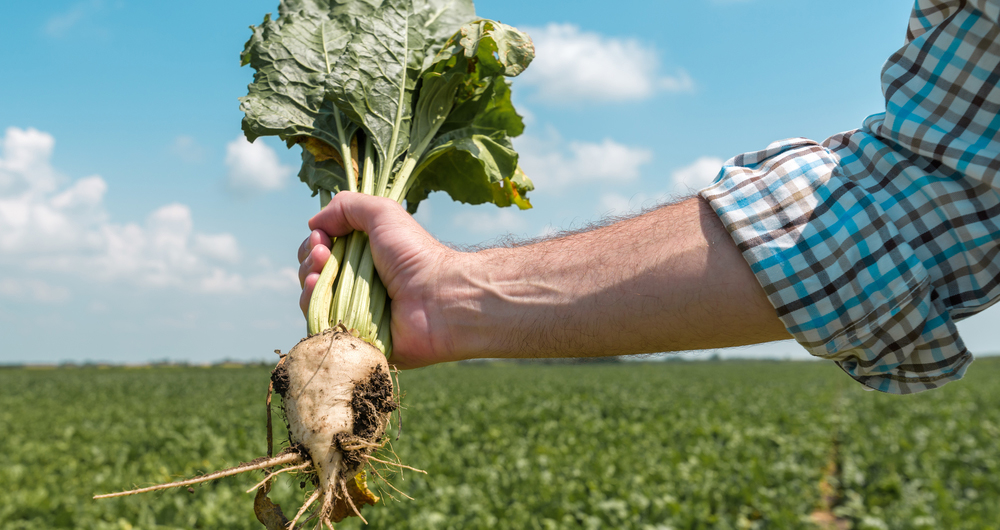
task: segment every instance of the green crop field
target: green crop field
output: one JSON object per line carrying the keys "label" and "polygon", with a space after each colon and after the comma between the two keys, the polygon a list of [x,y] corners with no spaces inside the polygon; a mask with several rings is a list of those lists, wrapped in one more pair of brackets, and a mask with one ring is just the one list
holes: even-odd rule
{"label": "green crop field", "polygon": [[[1000,520],[1000,359],[977,360],[966,379],[933,392],[903,397],[864,392],[833,364],[778,362],[687,362],[568,365],[528,364],[471,364],[437,367],[402,374],[403,430],[393,448],[403,462],[429,472],[396,474],[393,483],[415,501],[384,487],[386,505],[364,510],[372,528],[442,529],[447,528],[816,528],[814,517],[834,518],[838,528],[932,529],[991,528]],[[0,378],[0,529],[261,528],[252,514],[252,495],[245,493],[262,475],[236,476],[196,487],[93,502],[91,495],[190,476],[252,459],[265,452],[264,402],[269,370],[263,367],[3,369]],[[303,497],[298,479],[285,475],[271,496],[293,514]],[[360,528],[354,519],[337,528]]]}

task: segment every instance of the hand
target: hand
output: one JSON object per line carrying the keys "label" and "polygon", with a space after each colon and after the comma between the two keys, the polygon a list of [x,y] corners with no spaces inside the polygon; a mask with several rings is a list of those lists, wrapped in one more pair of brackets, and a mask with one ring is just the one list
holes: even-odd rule
{"label": "hand", "polygon": [[414,368],[448,360],[451,349],[448,330],[435,304],[438,299],[435,289],[446,266],[455,263],[462,255],[442,245],[429,234],[395,201],[357,193],[341,192],[336,194],[328,206],[308,222],[312,232],[299,248],[299,277],[303,287],[299,305],[305,314],[314,287],[322,269],[330,257],[331,236],[344,236],[355,230],[362,230],[368,234],[376,269],[391,299],[391,331],[393,339],[393,352],[389,361],[400,368]]}

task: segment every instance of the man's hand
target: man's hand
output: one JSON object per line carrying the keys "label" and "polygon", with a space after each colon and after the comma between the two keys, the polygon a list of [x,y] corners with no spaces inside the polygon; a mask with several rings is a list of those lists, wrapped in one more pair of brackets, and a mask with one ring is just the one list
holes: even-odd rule
{"label": "man's hand", "polygon": [[299,302],[303,312],[307,311],[310,297],[319,275],[330,256],[331,236],[345,236],[355,229],[368,233],[374,263],[391,299],[393,350],[391,362],[401,368],[413,368],[450,360],[451,345],[447,328],[436,312],[436,298],[439,294],[439,275],[450,261],[454,261],[461,255],[436,241],[396,201],[357,193],[341,192],[336,195],[328,206],[308,222],[312,232],[299,248],[299,276],[304,288]]}
{"label": "man's hand", "polygon": [[300,249],[303,310],[329,253],[329,236],[342,236],[357,228],[368,233],[376,269],[391,297],[393,352],[390,361],[403,369],[468,358],[513,357],[587,357],[715,348],[761,343],[790,337],[726,230],[704,200],[695,197],[603,228],[513,248],[496,248],[473,253],[458,252],[443,246],[425,231],[395,201],[342,191],[309,223],[312,233]]}

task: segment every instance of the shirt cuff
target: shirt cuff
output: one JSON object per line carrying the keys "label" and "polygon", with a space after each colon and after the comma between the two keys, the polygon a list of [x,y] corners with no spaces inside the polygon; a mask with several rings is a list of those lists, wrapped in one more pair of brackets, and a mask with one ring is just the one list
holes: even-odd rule
{"label": "shirt cuff", "polygon": [[843,370],[865,386],[888,393],[903,394],[934,388],[961,377],[972,360],[942,302],[936,295],[924,266],[870,191],[842,173],[839,155],[814,141],[798,138],[773,143],[764,150],[740,155],[726,162],[714,183],[700,192],[721,219],[753,271],[790,334],[813,355],[837,361]]}

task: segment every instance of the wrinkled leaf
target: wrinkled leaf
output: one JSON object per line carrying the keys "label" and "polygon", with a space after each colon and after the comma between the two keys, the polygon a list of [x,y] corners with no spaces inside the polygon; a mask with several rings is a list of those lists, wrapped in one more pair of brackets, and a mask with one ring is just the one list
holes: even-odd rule
{"label": "wrinkled leaf", "polygon": [[259,522],[264,525],[267,530],[279,530],[286,529],[289,521],[284,515],[280,506],[272,501],[267,496],[271,487],[271,480],[269,480],[257,490],[254,500],[254,512]]}
{"label": "wrinkled leaf", "polygon": [[533,43],[528,35],[510,26],[495,21],[482,19],[465,25],[446,43],[432,61],[432,68],[437,70],[441,64],[447,64],[459,56],[463,56],[473,62],[480,71],[480,77],[500,75],[511,77],[519,75],[530,63],[534,57]]}
{"label": "wrinkled leaf", "polygon": [[[424,63],[429,63],[443,46],[444,42],[452,36],[463,25],[476,18],[474,6],[472,0],[413,0],[413,10],[417,18],[416,26],[420,27],[428,40],[428,44],[424,58]],[[426,70],[426,64],[421,69]]]}
{"label": "wrinkled leaf", "polygon": [[448,42],[435,59],[432,70],[423,74],[424,87],[436,87],[443,84],[445,79],[461,78],[456,90],[453,107],[440,127],[429,151],[423,154],[413,175],[415,183],[407,195],[408,210],[415,211],[419,203],[432,191],[446,191],[453,199],[473,204],[491,202],[499,206],[517,205],[521,208],[531,208],[525,193],[534,187],[523,173],[518,174],[517,156],[508,139],[523,132],[523,122],[510,101],[510,90],[503,74],[522,68],[532,59],[530,54],[518,56],[519,63],[505,63],[499,60],[498,49],[507,50],[505,57],[513,54],[509,50],[517,46],[534,50],[526,35],[493,21],[481,20],[464,26]]}
{"label": "wrinkled leaf", "polygon": [[501,131],[490,131],[471,127],[451,132],[438,138],[414,173],[420,177],[406,198],[409,211],[415,212],[419,203],[434,191],[445,191],[455,200],[471,204],[492,203],[502,207],[516,205],[523,209],[531,207],[524,194],[534,188],[531,181],[520,171],[517,164],[518,156],[505,133]]}
{"label": "wrinkled leaf", "polygon": [[429,191],[444,190],[457,200],[473,203],[492,202],[501,206],[531,207],[524,195],[533,185],[519,170],[509,138],[521,134],[525,125],[510,102],[510,89],[503,76],[517,75],[531,62],[534,52],[529,36],[501,23],[489,20],[476,20],[471,0],[283,0],[277,21],[267,17],[247,44],[242,61],[258,70],[248,96],[240,100],[246,115],[243,126],[249,139],[269,133],[304,147],[301,178],[316,193],[320,188],[336,192],[348,188],[339,147],[360,126],[377,151],[377,166],[395,173],[400,169],[405,151],[416,163],[407,200],[412,209]]}
{"label": "wrinkled leaf", "polygon": [[374,506],[381,499],[369,490],[367,483],[367,474],[364,470],[355,475],[354,479],[346,482],[347,492],[351,499],[353,506],[343,497],[338,497],[334,503],[331,518],[334,522],[339,522],[348,517],[356,516],[355,508],[360,509],[367,505]]}
{"label": "wrinkled leaf", "polygon": [[412,97],[419,71],[410,64],[415,54],[423,52],[424,39],[419,31],[410,31],[412,5],[409,0],[386,0],[371,16],[358,18],[356,31],[333,67],[327,82],[328,94],[342,111],[356,124],[362,127],[371,139],[383,162],[395,160],[406,148],[409,138]]}
{"label": "wrinkled leaf", "polygon": [[331,14],[303,8],[315,6],[315,2],[299,1],[292,3],[304,9],[295,11],[283,4],[282,15],[278,20],[272,20],[268,14],[261,25],[256,27],[242,54],[242,64],[252,66],[256,71],[247,96],[240,98],[241,108],[244,112],[243,129],[248,140],[253,141],[259,136],[275,135],[293,144],[296,137],[313,137],[332,146],[338,145],[336,118],[337,109],[326,97],[326,87],[331,65],[340,57],[351,38],[348,18],[329,18]]}

